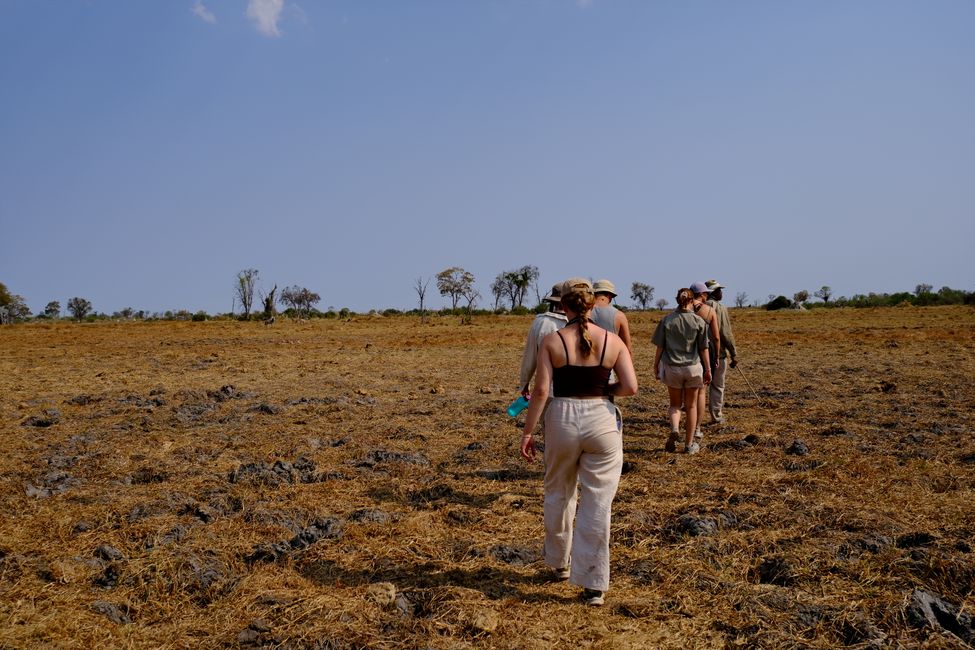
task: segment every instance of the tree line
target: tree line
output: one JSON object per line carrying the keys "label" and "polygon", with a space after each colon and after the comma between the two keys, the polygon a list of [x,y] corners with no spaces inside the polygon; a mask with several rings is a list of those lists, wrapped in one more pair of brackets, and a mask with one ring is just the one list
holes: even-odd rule
{"label": "tree line", "polygon": [[[59,319],[65,313],[76,321],[113,320],[174,320],[201,321],[215,319],[249,320],[258,318],[270,323],[278,313],[278,304],[285,307],[283,314],[294,319],[321,318],[347,319],[357,314],[347,308],[318,311],[321,295],[299,284],[287,286],[278,293],[277,283],[266,293],[259,288],[260,272],[250,267],[237,273],[233,282],[233,304],[231,312],[211,315],[204,311],[170,310],[163,312],[149,312],[128,307],[109,314],[95,312],[91,301],[82,297],[72,297],[66,301],[63,313],[61,302],[53,299],[38,314],[32,314],[23,296],[10,292],[6,285],[0,282],[0,325],[31,320]],[[475,286],[476,276],[461,267],[449,267],[431,277],[415,279],[413,286],[419,308],[410,310],[389,309],[369,312],[387,315],[412,314],[425,318],[434,312],[427,308],[427,293],[431,281],[435,281],[436,291],[450,303],[437,313],[460,315],[466,323],[477,313],[504,313],[521,314],[547,309],[544,297],[549,293],[540,284],[540,272],[537,266],[527,265],[498,273],[490,284],[492,304],[478,310],[478,302],[484,297]],[[894,306],[975,305],[975,291],[955,289],[945,286],[936,291],[928,283],[918,283],[913,292],[855,294],[850,297],[835,297],[832,288],[826,285],[811,293],[806,290],[797,291],[791,298],[770,293],[767,301],[750,300],[746,292],[738,292],[733,300],[734,307],[762,307],[768,310],[852,307],[856,308]],[[623,309],[666,309],[669,303],[664,297],[654,301],[655,287],[635,280],[630,289],[631,306],[619,305]]]}

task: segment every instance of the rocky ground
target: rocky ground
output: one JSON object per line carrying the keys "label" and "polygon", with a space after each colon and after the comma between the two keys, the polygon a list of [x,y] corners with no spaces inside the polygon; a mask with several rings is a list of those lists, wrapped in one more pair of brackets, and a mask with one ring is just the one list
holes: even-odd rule
{"label": "rocky ground", "polygon": [[363,318],[348,322],[206,323],[29,324],[0,328],[0,421],[4,453],[0,463],[0,647],[187,647],[384,648],[903,647],[960,648],[974,646],[975,442],[972,437],[975,313],[966,307],[776,312],[732,310],[743,372],[730,375],[727,424],[707,428],[701,455],[687,456],[664,452],[666,391],[651,378],[650,334],[662,313],[631,313],[641,393],[624,401],[626,466],[614,510],[611,590],[602,609],[581,606],[577,587],[549,580],[541,564],[541,467],[522,463],[517,456],[518,424],[502,412],[514,397],[519,354],[531,317],[483,317],[466,326],[457,319]]}

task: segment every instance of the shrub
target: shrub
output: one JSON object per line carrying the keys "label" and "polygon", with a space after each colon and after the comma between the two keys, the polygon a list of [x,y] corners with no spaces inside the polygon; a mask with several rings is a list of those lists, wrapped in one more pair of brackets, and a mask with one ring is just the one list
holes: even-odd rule
{"label": "shrub", "polygon": [[765,307],[769,311],[776,310],[785,309],[791,307],[793,303],[790,299],[784,296],[780,295],[768,303]]}
{"label": "shrub", "polygon": [[208,315],[205,311],[201,310],[195,313],[194,313],[192,317],[192,321],[197,322],[205,321],[209,319]]}

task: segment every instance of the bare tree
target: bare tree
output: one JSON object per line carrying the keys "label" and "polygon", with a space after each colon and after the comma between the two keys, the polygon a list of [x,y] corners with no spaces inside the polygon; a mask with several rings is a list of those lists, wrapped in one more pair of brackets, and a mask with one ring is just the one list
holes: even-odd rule
{"label": "bare tree", "polygon": [[828,304],[829,301],[832,296],[832,290],[828,285],[824,285],[813,294],[824,301],[824,304]]}
{"label": "bare tree", "polygon": [[78,297],[73,297],[67,301],[67,310],[75,318],[79,321],[83,320],[92,310],[92,303],[86,299]]}
{"label": "bare tree", "polygon": [[414,289],[417,294],[419,302],[419,309],[421,320],[421,322],[425,322],[426,319],[424,303],[427,290],[430,279],[429,278],[425,280],[420,276],[414,280]]}
{"label": "bare tree", "polygon": [[451,300],[451,309],[456,310],[459,301],[473,284],[475,279],[473,275],[464,269],[459,267],[451,267],[438,273],[436,277],[438,290],[442,296],[450,296]]}
{"label": "bare tree", "polygon": [[631,298],[639,305],[641,310],[646,310],[648,305],[652,303],[655,288],[645,283],[637,282],[633,282],[631,288]]}
{"label": "bare tree", "polygon": [[236,277],[235,292],[236,297],[240,302],[242,306],[243,314],[245,320],[249,319],[251,310],[253,305],[254,292],[259,273],[257,269],[244,269],[238,273]]}
{"label": "bare tree", "polygon": [[470,285],[464,292],[463,296],[467,302],[466,310],[466,314],[463,320],[464,323],[469,324],[472,322],[473,311],[477,301],[481,296],[480,292]]}
{"label": "bare tree", "polygon": [[748,296],[746,292],[737,292],[735,299],[735,303],[736,307],[741,308],[745,307],[748,300]]}
{"label": "bare tree", "polygon": [[809,294],[807,290],[802,290],[794,294],[793,298],[795,306],[801,305],[807,301],[809,297]]}
{"label": "bare tree", "polygon": [[289,306],[293,309],[298,320],[301,320],[303,316],[308,316],[314,305],[321,301],[320,294],[312,292],[306,288],[295,285],[283,290],[281,294],[281,301]]}
{"label": "bare tree", "polygon": [[277,301],[276,299],[277,285],[275,284],[271,291],[267,294],[261,296],[263,307],[263,318],[266,322],[270,319],[272,323],[276,312],[275,306]]}
{"label": "bare tree", "polygon": [[930,284],[925,283],[921,283],[916,286],[915,291],[915,295],[919,296],[926,293],[930,293],[934,287]]}
{"label": "bare tree", "polygon": [[656,305],[658,309],[663,310],[667,307],[668,303],[667,299],[663,298],[661,298],[656,301]]}

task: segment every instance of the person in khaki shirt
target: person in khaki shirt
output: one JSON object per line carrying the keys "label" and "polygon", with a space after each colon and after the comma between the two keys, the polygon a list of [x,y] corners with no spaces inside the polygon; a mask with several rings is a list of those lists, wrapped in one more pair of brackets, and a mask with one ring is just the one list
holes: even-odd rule
{"label": "person in khaki shirt", "polygon": [[697,454],[701,446],[693,439],[698,417],[698,394],[711,380],[710,362],[708,348],[708,327],[704,320],[693,312],[694,294],[689,288],[681,288],[676,297],[678,308],[659,322],[652,338],[656,351],[654,361],[654,375],[668,387],[669,398],[668,417],[672,428],[665,449],[669,452],[675,452],[680,429],[681,405],[685,405],[686,413],[684,453]]}
{"label": "person in khaki shirt", "polygon": [[723,297],[722,289],[726,288],[714,279],[705,282],[710,291],[707,304],[717,312],[720,337],[720,345],[717,363],[708,392],[708,410],[712,422],[719,424],[724,422],[723,408],[727,367],[734,369],[737,365],[736,344],[727,307],[721,301]]}
{"label": "person in khaki shirt", "polygon": [[530,383],[536,371],[538,351],[542,341],[547,335],[563,328],[568,320],[562,308],[560,292],[561,284],[553,286],[550,294],[543,299],[549,304],[549,310],[536,316],[528,333],[520,367],[519,378],[520,393],[526,398],[530,398]]}

